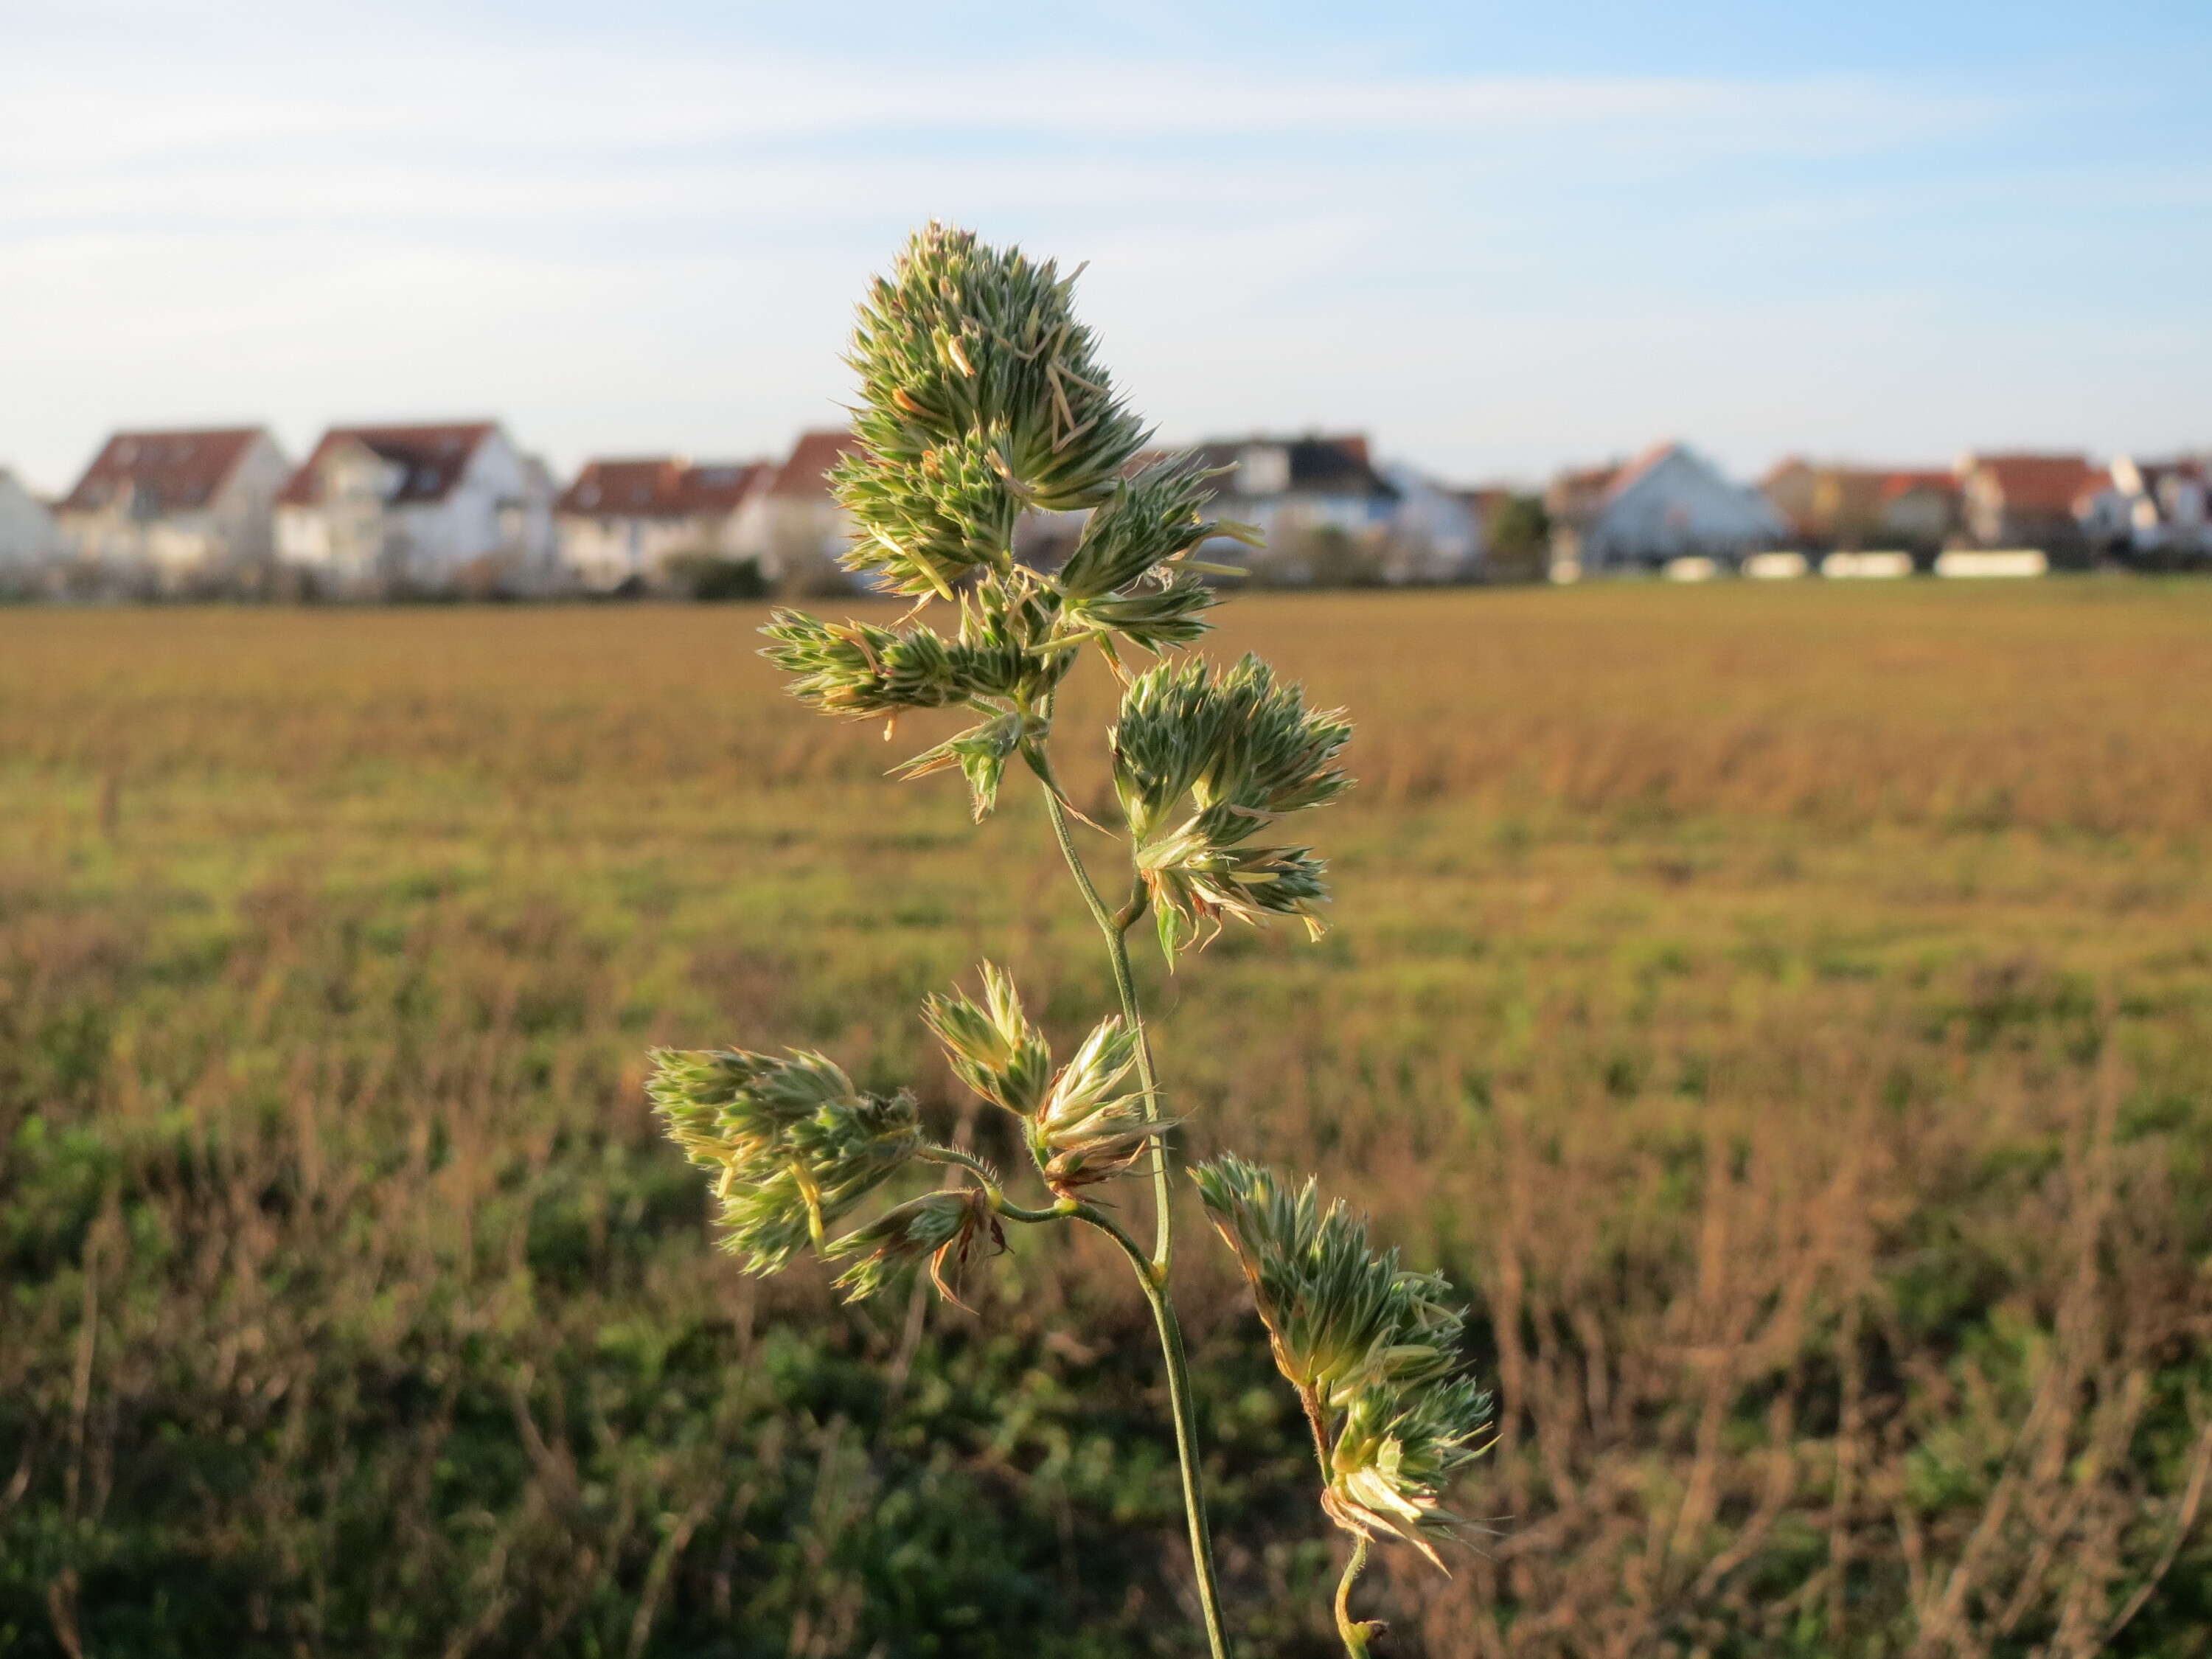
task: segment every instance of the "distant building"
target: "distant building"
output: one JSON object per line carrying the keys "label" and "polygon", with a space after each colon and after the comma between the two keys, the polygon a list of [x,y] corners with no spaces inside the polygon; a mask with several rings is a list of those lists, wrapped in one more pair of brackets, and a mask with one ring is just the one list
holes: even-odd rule
{"label": "distant building", "polygon": [[265,428],[253,428],[117,432],[108,441],[53,513],[66,556],[126,579],[145,579],[172,591],[211,579],[251,578],[267,569],[272,552],[272,507],[290,465]]}
{"label": "distant building", "polygon": [[2212,556],[2212,470],[2201,459],[2184,459],[2154,463],[2124,456],[2112,463],[2102,488],[2095,491],[2083,516],[2085,528],[2098,550],[2151,563],[2195,562]]}
{"label": "distant building", "polygon": [[1868,467],[1814,463],[1794,456],[1777,465],[1760,483],[1761,492],[1785,524],[1792,538],[1803,545],[1823,548],[1902,547],[1928,551],[1941,546],[1957,527],[1960,494],[1957,482],[1948,471]]}
{"label": "distant building", "polygon": [[829,474],[840,459],[859,445],[856,436],[844,429],[816,429],[801,434],[789,455],[759,484],[747,490],[731,526],[732,551],[757,560],[763,575],[784,587],[798,590],[850,585],[836,560],[852,543],[851,520],[830,491]]}
{"label": "distant building", "polygon": [[2080,552],[2087,540],[2081,518],[2109,481],[2108,474],[2078,454],[1966,454],[1954,469],[1960,484],[1964,532],[1984,548],[2039,548],[2052,555],[2055,561]]}
{"label": "distant building", "polygon": [[560,562],[571,579],[591,589],[610,592],[632,583],[653,584],[661,579],[670,559],[695,553],[725,558],[742,556],[738,522],[748,495],[766,487],[779,469],[772,464],[755,462],[692,464],[677,457],[594,460],[587,463],[556,505]]}
{"label": "distant building", "polygon": [[1384,545],[1402,498],[1401,490],[1373,466],[1364,434],[1309,435],[1300,437],[1257,436],[1202,442],[1188,452],[1190,458],[1216,474],[1209,515],[1258,527],[1267,544],[1261,550],[1237,548],[1231,560],[1266,579],[1294,584],[1338,580],[1331,564],[1367,565],[1379,576]]}
{"label": "distant building", "polygon": [[276,549],[283,566],[338,593],[390,593],[413,591],[530,591],[544,584],[552,568],[552,484],[542,464],[520,452],[495,421],[331,428],[284,486],[276,507]]}
{"label": "distant building", "polygon": [[54,518],[46,506],[27,490],[9,471],[0,467],[0,586],[20,587],[27,579],[52,560],[60,550],[59,532]]}
{"label": "distant building", "polygon": [[1878,539],[1899,547],[1922,551],[1941,548],[1959,532],[1963,510],[1962,493],[1957,478],[1948,471],[1895,471],[1886,475],[1881,484]]}
{"label": "distant building", "polygon": [[1758,491],[1735,483],[1685,445],[1665,442],[1629,465],[1563,473],[1547,491],[1546,506],[1553,525],[1552,570],[1556,579],[1632,571],[1655,571],[1680,558],[1709,558],[1732,568],[1747,554],[1787,537],[1789,526]]}

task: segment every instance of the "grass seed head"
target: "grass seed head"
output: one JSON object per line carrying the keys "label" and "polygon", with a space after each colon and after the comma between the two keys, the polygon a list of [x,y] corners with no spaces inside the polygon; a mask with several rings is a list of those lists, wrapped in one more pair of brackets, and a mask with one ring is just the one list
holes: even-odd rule
{"label": "grass seed head", "polygon": [[982,1190],[973,1187],[928,1194],[896,1206],[871,1222],[826,1246],[824,1255],[833,1259],[860,1256],[836,1281],[849,1302],[866,1301],[927,1258],[933,1284],[945,1299],[965,1308],[948,1279],[947,1268],[957,1279],[973,1250],[987,1237],[998,1253],[1005,1249],[1004,1232]]}
{"label": "grass seed head", "polygon": [[1395,1536],[1411,1542],[1441,1565],[1432,1544],[1465,1524],[1441,1504],[1456,1474],[1482,1450],[1477,1437],[1488,1419],[1489,1399],[1459,1371],[1463,1317],[1440,1276],[1404,1270],[1396,1251],[1376,1252],[1365,1227],[1340,1200],[1322,1206],[1312,1179],[1294,1193],[1270,1171],[1229,1154],[1191,1171],[1209,1215],[1242,1266],[1270,1339],[1278,1367],[1324,1422],[1329,1437],[1323,1507],[1337,1523],[1364,1537]]}
{"label": "grass seed head", "polygon": [[750,1272],[777,1271],[809,1242],[820,1245],[826,1229],[913,1158],[923,1143],[919,1111],[912,1097],[903,1092],[887,1098],[861,1093],[841,1069],[818,1054],[794,1053],[781,1059],[738,1051],[654,1051],[647,1091],[670,1135],[694,1163],[714,1172],[725,1248],[744,1257]]}
{"label": "grass seed head", "polygon": [[1088,507],[1104,501],[1150,434],[1113,390],[1091,331],[1073,315],[1073,276],[1062,277],[1053,262],[1034,263],[1018,249],[992,247],[968,231],[933,223],[915,235],[889,276],[874,281],[860,310],[848,359],[860,378],[854,428],[872,464],[889,470],[919,464],[923,457],[951,444],[966,465],[978,440],[987,440],[993,462],[1025,503],[1049,510]]}

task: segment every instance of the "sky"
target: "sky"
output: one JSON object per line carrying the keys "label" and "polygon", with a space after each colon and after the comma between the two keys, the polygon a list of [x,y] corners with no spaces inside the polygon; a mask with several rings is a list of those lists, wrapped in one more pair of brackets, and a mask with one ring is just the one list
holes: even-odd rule
{"label": "sky", "polygon": [[756,6],[724,0],[0,0],[0,465],[58,492],[112,427],[266,422],[296,458],[328,422],[495,415],[564,474],[590,455],[776,453],[800,427],[837,423],[851,302],[916,224],[942,217],[1086,270],[1079,300],[1125,391],[1170,441],[1262,430],[1367,430],[1381,451],[1453,482],[1528,479],[1680,438],[1748,477],[1784,453],[1939,465],[1969,447],[2155,453],[2212,445],[2212,5],[1784,3],[1217,4],[1209,0]]}

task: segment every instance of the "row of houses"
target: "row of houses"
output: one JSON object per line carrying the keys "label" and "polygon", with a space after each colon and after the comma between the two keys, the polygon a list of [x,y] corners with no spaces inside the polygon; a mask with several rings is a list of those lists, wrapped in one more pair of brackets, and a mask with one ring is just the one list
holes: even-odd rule
{"label": "row of houses", "polygon": [[1945,550],[2036,550],[2056,568],[2115,562],[2149,568],[2179,568],[2212,562],[2212,462],[2197,456],[2153,463],[2126,455],[2102,464],[2077,453],[1965,453],[1948,469],[1867,467],[1788,458],[1753,488],[1735,484],[1686,445],[1660,444],[1632,462],[1559,474],[1544,495],[1551,529],[1550,568],[1554,579],[1662,568],[1677,560],[1709,560],[1733,567],[1762,553],[1885,550],[1929,562]]}
{"label": "row of houses", "polygon": [[62,591],[317,592],[335,597],[447,592],[527,594],[653,580],[679,556],[753,560],[769,573],[831,557],[842,539],[823,476],[851,441],[844,432],[806,433],[782,460],[698,464],[672,459],[592,461],[562,490],[542,460],[520,448],[497,421],[334,427],[295,465],[264,428],[117,432],[108,439],[65,496],[44,504],[0,471],[0,576]]}
{"label": "row of houses", "polygon": [[[335,597],[447,592],[520,594],[671,589],[708,566],[745,564],[766,585],[803,588],[834,583],[848,532],[826,479],[854,441],[843,429],[805,432],[781,459],[701,462],[670,456],[589,460],[564,488],[495,420],[331,428],[296,466],[264,428],[114,433],[65,497],[44,504],[0,471],[0,583],[70,591],[318,592]],[[2081,455],[1966,454],[1949,469],[1870,468],[1786,459],[1755,486],[1736,483],[1686,445],[1664,442],[1632,461],[1561,472],[1540,497],[1507,489],[1455,489],[1374,456],[1364,435],[1310,434],[1207,441],[1186,452],[1215,475],[1218,514],[1260,526],[1267,550],[1239,557],[1264,579],[1286,584],[1437,583],[1521,574],[1567,580],[1702,560],[1734,569],[1762,553],[1887,549],[1929,560],[1942,548],[2040,548],[2058,565],[2117,557],[2149,564],[2212,561],[2207,465],[2201,459],[2093,463]],[[1024,555],[1049,563],[1078,531],[1080,515],[1055,515],[1024,526]],[[1534,556],[1510,572],[1516,550]]]}
{"label": "row of houses", "polygon": [[[331,428],[296,466],[264,428],[116,432],[65,495],[45,505],[0,472],[0,574],[62,592],[308,592],[335,597],[447,592],[524,594],[681,587],[702,566],[747,563],[766,585],[802,588],[836,582],[849,528],[830,495],[827,476],[854,441],[844,429],[807,431],[781,459],[702,463],[672,456],[591,459],[564,488],[495,420]],[[1466,497],[1371,456],[1364,435],[1306,436],[1209,442],[1193,453],[1218,475],[1218,512],[1266,530],[1274,548],[1267,574],[1288,582],[1454,581],[1478,574],[1482,550],[1477,508]],[[1080,515],[1060,514],[1024,526],[1024,553],[1045,561],[1077,533]]]}

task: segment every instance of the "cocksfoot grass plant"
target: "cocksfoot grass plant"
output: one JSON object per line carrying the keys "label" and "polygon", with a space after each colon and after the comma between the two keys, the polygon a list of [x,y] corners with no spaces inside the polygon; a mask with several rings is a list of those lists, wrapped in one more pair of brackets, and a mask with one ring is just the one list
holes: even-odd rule
{"label": "cocksfoot grass plant", "polygon": [[[979,820],[991,812],[1015,763],[1036,781],[1054,839],[1106,947],[1120,1001],[1059,1064],[1004,969],[984,963],[978,992],[933,995],[921,1012],[961,1083],[1017,1121],[1043,1201],[1019,1202],[1000,1172],[968,1152],[928,1140],[911,1095],[869,1095],[821,1054],[658,1051],[649,1090],[671,1136],[713,1178],[725,1246],[754,1273],[776,1272],[809,1245],[843,1267],[837,1285],[860,1301],[926,1266],[939,1291],[954,1301],[964,1271],[1007,1244],[1006,1225],[1088,1224],[1125,1253],[1154,1317],[1163,1352],[1200,1608],[1213,1659],[1231,1652],[1213,1559],[1188,1370],[1172,1294],[1174,1121],[1156,1072],[1127,939],[1148,915],[1169,968],[1226,926],[1294,917],[1318,937],[1328,896],[1326,864],[1285,827],[1350,787],[1338,761],[1352,728],[1251,655],[1225,667],[1183,652],[1203,635],[1226,568],[1196,556],[1210,542],[1256,539],[1252,529],[1207,518],[1208,476],[1185,461],[1142,459],[1151,433],[1117,393],[1070,301],[1074,275],[937,225],[921,232],[863,302],[849,359],[860,377],[856,448],[832,479],[856,532],[844,563],[860,581],[915,603],[890,627],[779,611],[766,631],[794,695],[824,713],[896,723],[909,709],[961,709],[975,722],[896,768],[908,778],[957,769]],[[1374,1542],[1401,1540],[1434,1562],[1467,1525],[1445,1505],[1453,1479],[1478,1453],[1489,1401],[1462,1370],[1460,1312],[1441,1278],[1407,1270],[1342,1207],[1231,1155],[1191,1170],[1207,1211],[1243,1266],[1281,1370],[1313,1429],[1324,1514],[1354,1540],[1335,1613],[1348,1653],[1366,1655],[1381,1626],[1352,1619],[1348,1599]],[[1123,688],[1107,739],[1129,884],[1118,906],[1103,897],[1080,850],[1053,760],[1057,688],[1084,651],[1097,651]],[[1017,559],[1014,531],[1025,512],[1085,510],[1078,544],[1056,570]],[[831,1236],[881,1186],[918,1163],[949,1166],[955,1182]],[[1096,1188],[1144,1171],[1152,1188],[1149,1249],[1096,1200]]]}

